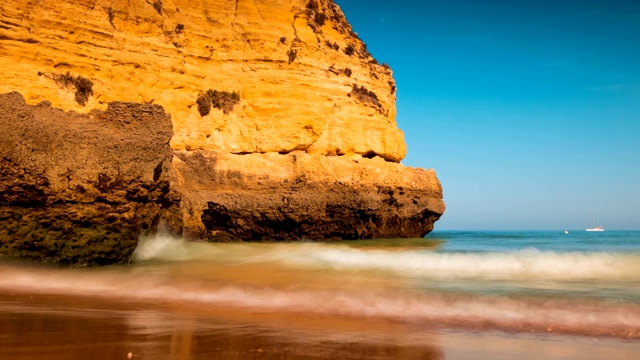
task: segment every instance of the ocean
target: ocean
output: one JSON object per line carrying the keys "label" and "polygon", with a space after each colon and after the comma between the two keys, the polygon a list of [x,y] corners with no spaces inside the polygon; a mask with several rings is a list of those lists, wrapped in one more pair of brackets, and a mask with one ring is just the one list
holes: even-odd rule
{"label": "ocean", "polygon": [[162,235],[142,239],[128,266],[82,269],[69,269],[23,263],[0,259],[0,358],[41,359],[110,358],[188,359],[217,358],[322,359],[326,358],[359,359],[385,358],[457,359],[472,358],[507,359],[640,358],[640,231],[586,232],[582,231],[434,231],[423,239],[390,239],[317,243],[188,243]]}

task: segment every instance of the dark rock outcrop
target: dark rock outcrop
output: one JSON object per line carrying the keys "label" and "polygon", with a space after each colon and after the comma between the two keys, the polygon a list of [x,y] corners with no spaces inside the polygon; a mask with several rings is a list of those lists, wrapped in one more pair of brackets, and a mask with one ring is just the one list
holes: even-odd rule
{"label": "dark rock outcrop", "polygon": [[126,262],[136,246],[139,235],[164,226],[180,232],[179,195],[172,190],[170,184],[175,175],[171,164],[172,154],[169,144],[173,132],[170,117],[160,106],[119,102],[110,103],[107,111],[94,110],[87,114],[68,113],[51,107],[45,102],[35,106],[26,105],[24,98],[18,92],[0,95],[0,221],[0,254],[55,263],[67,263],[73,265],[100,265]]}
{"label": "dark rock outcrop", "polygon": [[[327,184],[265,184],[271,191],[248,191],[239,189],[231,193],[217,193],[212,201],[206,201],[207,207],[202,210],[201,220],[206,230],[203,237],[215,241],[226,241],[236,239],[245,239],[250,241],[345,240],[385,238],[415,238],[422,237],[433,229],[433,223],[442,215],[424,207],[425,203],[419,191],[370,186],[356,187],[337,183]],[[260,203],[259,207],[251,205]]]}

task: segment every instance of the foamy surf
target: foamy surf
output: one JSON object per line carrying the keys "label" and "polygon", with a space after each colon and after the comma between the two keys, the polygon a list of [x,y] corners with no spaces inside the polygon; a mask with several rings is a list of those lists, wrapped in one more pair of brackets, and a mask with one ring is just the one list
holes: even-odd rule
{"label": "foamy surf", "polygon": [[460,327],[470,329],[498,329],[522,332],[556,332],[586,335],[609,336],[640,339],[640,295],[637,290],[640,282],[640,255],[636,252],[541,251],[527,245],[521,249],[475,252],[452,251],[432,246],[424,246],[417,240],[389,246],[389,242],[371,242],[371,246],[352,246],[328,243],[232,244],[190,243],[164,236],[141,239],[132,259],[132,266],[94,269],[47,269],[11,264],[0,264],[0,292],[87,297],[110,301],[143,303],[145,307],[163,306],[199,309],[233,308],[276,313],[286,312],[341,317],[371,318],[424,326]]}
{"label": "foamy surf", "polygon": [[402,250],[386,251],[378,248],[369,250],[327,243],[275,244],[224,244],[190,243],[164,236],[144,239],[134,253],[133,259],[140,262],[157,260],[168,261],[186,261],[193,260],[217,262],[271,262],[295,268],[312,268],[339,271],[357,271],[394,273],[399,276],[418,277],[442,280],[469,279],[486,280],[603,281],[610,280],[634,282],[640,282],[640,254],[609,253],[603,252],[557,252],[532,249],[504,252],[463,253],[459,252],[441,252],[426,250]]}
{"label": "foamy surf", "polygon": [[170,269],[133,271],[125,268],[87,271],[72,271],[56,269],[37,269],[2,265],[0,269],[0,291],[92,297],[116,301],[137,302],[153,305],[166,304],[177,304],[196,307],[221,306],[248,308],[253,311],[302,312],[335,316],[371,317],[424,325],[433,325],[469,328],[491,328],[507,330],[545,332],[551,331],[575,334],[640,338],[640,305],[599,301],[573,301],[558,299],[513,298],[493,296],[458,295],[435,293],[424,294],[398,289],[376,289],[367,287],[348,289],[334,287],[326,283],[303,286],[250,286],[240,283],[223,284],[205,281],[201,278],[173,277]]}
{"label": "foamy surf", "polygon": [[305,265],[318,265],[347,270],[377,270],[392,271],[402,275],[444,279],[455,279],[460,278],[471,279],[508,280],[516,279],[561,280],[613,280],[640,281],[640,256],[636,255],[601,253],[565,253],[531,250],[501,253],[443,253],[419,251],[410,251],[398,253],[389,253],[382,251],[361,251],[350,249],[319,249],[306,254],[306,259],[293,258],[292,262]]}

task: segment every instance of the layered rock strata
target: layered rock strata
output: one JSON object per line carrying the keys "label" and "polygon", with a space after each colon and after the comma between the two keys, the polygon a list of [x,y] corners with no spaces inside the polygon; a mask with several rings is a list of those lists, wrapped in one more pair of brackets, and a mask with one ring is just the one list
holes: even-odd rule
{"label": "layered rock strata", "polygon": [[421,237],[433,229],[433,224],[444,211],[441,188],[433,170],[408,168],[398,164],[386,162],[382,158],[369,159],[359,156],[329,157],[308,155],[301,151],[287,154],[242,155],[177,151],[174,160],[182,202],[185,237],[218,241],[250,240],[255,241],[352,239],[375,238]]}
{"label": "layered rock strata", "polygon": [[[42,0],[35,2],[4,0],[0,4],[0,66],[3,71],[0,92],[20,91],[31,105],[47,100],[55,107],[84,113],[94,108],[104,109],[111,101],[129,101],[162,105],[172,117],[175,135],[170,143],[177,150],[208,150],[241,154],[256,153],[302,151],[317,155],[375,154],[391,161],[400,161],[407,153],[402,132],[396,127],[395,84],[390,68],[377,63],[353,31],[339,7],[332,0],[205,0]],[[240,101],[230,113],[215,109],[202,117],[195,102],[201,93],[210,89],[239,93]],[[83,76],[94,83],[86,102],[77,102],[74,86],[55,81],[68,72],[73,76]],[[350,96],[355,86],[361,87],[374,96]]]}
{"label": "layered rock strata", "polygon": [[401,166],[406,150],[402,131],[396,127],[395,84],[390,67],[375,61],[333,0],[202,0],[43,0],[35,2],[7,0],[0,3],[0,93],[20,92],[0,96],[0,254],[74,264],[124,263],[136,244],[138,235],[162,229],[191,240],[224,241],[317,240],[424,236],[444,211],[441,186],[433,171]]}
{"label": "layered rock strata", "polygon": [[20,93],[0,94],[0,254],[48,262],[90,265],[124,263],[136,247],[139,235],[162,226],[180,231],[181,223],[170,223],[171,219],[179,219],[179,196],[170,190],[170,182],[173,177],[172,154],[169,144],[172,133],[170,118],[160,106],[128,103],[110,103],[106,111],[94,110],[87,114],[68,113],[54,108],[45,102],[35,106],[27,105]]}

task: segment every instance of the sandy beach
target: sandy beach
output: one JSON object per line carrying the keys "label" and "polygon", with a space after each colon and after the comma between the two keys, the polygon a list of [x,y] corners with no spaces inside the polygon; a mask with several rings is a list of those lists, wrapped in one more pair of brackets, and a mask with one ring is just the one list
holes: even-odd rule
{"label": "sandy beach", "polygon": [[639,342],[612,338],[602,338],[536,333],[530,334],[494,331],[483,329],[455,330],[429,325],[419,326],[381,320],[327,316],[310,313],[280,313],[242,310],[230,308],[185,309],[181,304],[127,304],[107,302],[98,299],[2,293],[0,297],[0,357],[6,359],[127,359],[130,352],[132,358],[145,359],[376,359],[466,359],[474,358],[491,359],[632,359],[640,350]]}
{"label": "sandy beach", "polygon": [[[430,359],[632,359],[640,353],[640,312],[637,290],[637,253],[622,250],[635,245],[636,233],[609,234],[609,238],[565,238],[562,249],[558,247],[557,235],[549,232],[442,234],[438,239],[322,244],[222,244],[188,243],[168,238],[154,238],[142,243],[131,266],[75,269],[7,262],[0,264],[0,359],[84,359],[89,357],[115,359],[137,358],[150,359]],[[610,248],[615,240],[619,251],[598,251],[598,240]],[[577,251],[589,239],[591,252]],[[505,236],[514,240],[504,244]]]}

